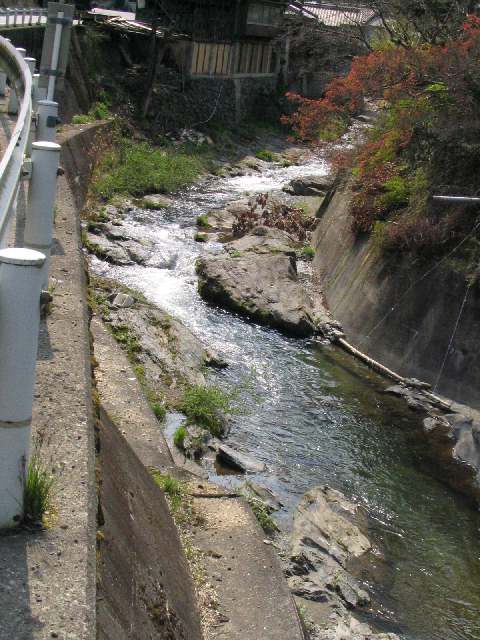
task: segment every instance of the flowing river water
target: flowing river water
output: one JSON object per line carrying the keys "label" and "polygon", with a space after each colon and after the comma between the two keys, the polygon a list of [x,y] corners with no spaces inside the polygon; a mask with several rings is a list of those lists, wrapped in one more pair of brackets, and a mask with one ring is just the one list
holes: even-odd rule
{"label": "flowing river water", "polygon": [[[154,259],[146,266],[117,267],[93,260],[93,269],[141,291],[151,300],[184,322],[195,334],[229,363],[229,367],[218,374],[218,383],[227,387],[250,380],[242,393],[246,410],[235,417],[227,442],[267,465],[267,471],[252,479],[272,489],[286,507],[277,515],[286,525],[300,496],[311,487],[325,483],[339,490],[363,506],[369,515],[371,541],[379,552],[372,555],[372,563],[362,569],[362,577],[375,598],[376,609],[386,628],[409,640],[480,640],[480,515],[460,497],[435,478],[424,459],[418,421],[398,399],[385,393],[386,382],[335,348],[311,341],[291,339],[204,303],[198,295],[193,263],[201,253],[221,250],[220,245],[196,243],[194,238],[196,216],[251,193],[277,190],[286,182],[297,175],[326,173],[326,163],[316,158],[302,166],[284,168],[274,165],[262,174],[233,178],[212,178],[179,194],[170,208],[156,212],[137,209],[127,216],[125,224],[133,237],[150,239],[155,245]],[[165,259],[171,259],[169,268],[164,268]]]}

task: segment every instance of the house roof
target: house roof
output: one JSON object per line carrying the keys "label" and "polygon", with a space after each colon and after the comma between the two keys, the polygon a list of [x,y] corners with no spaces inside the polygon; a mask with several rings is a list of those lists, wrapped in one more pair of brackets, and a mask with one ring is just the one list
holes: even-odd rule
{"label": "house roof", "polygon": [[314,15],[318,21],[328,26],[336,27],[346,25],[357,25],[364,26],[374,20],[377,16],[376,12],[370,8],[358,6],[348,6],[340,7],[332,3],[327,3],[320,5],[318,3],[314,4],[304,3],[305,10],[304,15],[311,17]]}

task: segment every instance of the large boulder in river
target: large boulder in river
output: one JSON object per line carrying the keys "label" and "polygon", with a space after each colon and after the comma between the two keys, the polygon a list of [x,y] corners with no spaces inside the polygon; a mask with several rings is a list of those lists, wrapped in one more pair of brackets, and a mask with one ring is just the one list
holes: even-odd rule
{"label": "large boulder in river", "polygon": [[311,336],[317,331],[311,301],[298,278],[295,257],[283,253],[273,254],[269,252],[263,255],[252,251],[243,252],[237,250],[232,252],[214,256],[202,256],[197,262],[197,273],[199,277],[199,292],[204,299],[247,316],[263,324],[277,328],[289,334],[301,337]]}
{"label": "large boulder in river", "polygon": [[329,175],[324,176],[303,176],[292,179],[288,184],[283,187],[284,191],[290,194],[300,196],[323,196],[332,186],[334,181],[334,177]]}

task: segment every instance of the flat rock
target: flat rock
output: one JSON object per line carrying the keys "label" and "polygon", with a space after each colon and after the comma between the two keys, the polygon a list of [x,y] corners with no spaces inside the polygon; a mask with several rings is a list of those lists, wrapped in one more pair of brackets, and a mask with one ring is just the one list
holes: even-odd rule
{"label": "flat rock", "polygon": [[272,254],[282,253],[288,256],[295,257],[296,253],[293,246],[294,242],[290,235],[284,231],[274,228],[258,225],[252,229],[249,234],[230,242],[225,245],[226,251],[241,252],[253,251],[257,253]]}
{"label": "flat rock", "polygon": [[173,200],[163,195],[158,194],[156,195],[148,195],[144,196],[141,200],[141,206],[144,208],[149,208],[156,209],[167,208],[173,204]]}
{"label": "flat rock", "polygon": [[361,556],[371,549],[371,543],[360,529],[359,523],[366,527],[366,521],[356,505],[349,501],[339,492],[326,486],[312,489],[303,496],[296,509],[290,541],[290,550],[289,585],[295,595],[316,602],[326,602],[341,608],[353,608],[365,606],[370,600],[369,594],[348,571],[348,562],[352,559]]}
{"label": "flat rock", "polygon": [[119,308],[127,308],[132,306],[135,302],[134,298],[128,294],[122,293],[118,293],[113,297],[112,301],[112,305]]}
{"label": "flat rock", "polygon": [[248,456],[239,452],[227,445],[222,443],[218,446],[217,455],[223,463],[243,473],[260,473],[265,471],[266,467],[264,463],[259,462]]}
{"label": "flat rock", "polygon": [[107,239],[106,237],[89,233],[88,236],[88,241],[91,248],[98,258],[106,260],[111,263],[121,266],[133,264],[134,261],[132,260],[125,249]]}
{"label": "flat rock", "polygon": [[311,336],[317,331],[311,301],[297,275],[295,258],[281,253],[276,255],[270,252],[266,255],[249,252],[244,255],[236,256],[225,254],[214,256],[202,256],[197,262],[197,273],[199,277],[199,292],[204,299],[247,316],[259,322],[281,330],[289,334],[301,337]]}

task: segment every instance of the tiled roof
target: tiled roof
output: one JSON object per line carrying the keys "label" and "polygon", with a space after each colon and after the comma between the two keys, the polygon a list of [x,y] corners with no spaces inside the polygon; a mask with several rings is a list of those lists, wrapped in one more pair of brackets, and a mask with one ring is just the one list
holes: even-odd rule
{"label": "tiled roof", "polygon": [[309,11],[305,11],[306,16],[314,14],[318,21],[328,26],[355,25],[365,25],[377,15],[373,9],[362,7],[336,7],[332,4],[322,6],[305,4],[304,7]]}

